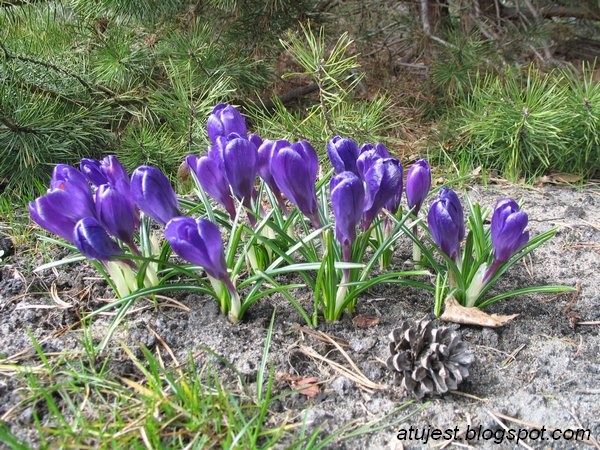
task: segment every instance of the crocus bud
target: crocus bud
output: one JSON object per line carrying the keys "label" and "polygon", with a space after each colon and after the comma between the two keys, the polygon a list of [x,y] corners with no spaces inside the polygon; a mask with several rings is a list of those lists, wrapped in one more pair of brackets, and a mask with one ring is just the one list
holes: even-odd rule
{"label": "crocus bud", "polygon": [[134,234],[139,226],[139,218],[134,205],[129,199],[110,184],[103,184],[98,187],[95,194],[96,206],[96,213],[98,220],[106,229],[111,234],[127,244],[131,247],[135,249],[134,238]]}
{"label": "crocus bud", "polygon": [[115,241],[108,235],[106,231],[94,217],[85,217],[77,222],[74,229],[74,243],[82,254],[91,259],[96,259],[101,261],[105,261],[112,257],[123,253],[121,249]]}
{"label": "crocus bud", "polygon": [[247,139],[240,137],[236,137],[228,141],[223,153],[224,167],[226,176],[234,194],[246,207],[250,207],[250,203],[254,190],[254,186],[257,170],[257,149],[255,145]]}
{"label": "crocus bud", "polygon": [[362,217],[365,200],[365,194],[364,185],[361,179],[351,171],[345,171],[334,176],[330,183],[330,194],[335,220],[336,230],[335,235],[337,239],[342,245],[344,260],[349,261],[351,246],[356,237],[356,227]]}
{"label": "crocus bud", "polygon": [[413,214],[417,215],[431,187],[431,173],[429,165],[426,159],[420,159],[413,164],[408,171],[406,182],[406,195],[409,208],[413,208]]}
{"label": "crocus bud", "polygon": [[204,156],[199,158],[193,155],[189,155],[186,159],[186,163],[195,174],[204,191],[224,207],[232,219],[236,217],[236,209],[227,179],[224,172],[223,163],[216,158],[208,156]]}
{"label": "crocus bud", "polygon": [[524,230],[528,223],[528,217],[526,213],[519,210],[519,205],[512,199],[506,198],[498,201],[495,207],[491,222],[491,238],[494,251],[494,261],[500,263],[506,262],[512,255],[523,247],[529,241],[529,232]]}
{"label": "crocus bud", "polygon": [[428,213],[428,226],[434,240],[444,253],[453,259],[457,260],[460,243],[465,235],[464,214],[462,206],[455,192],[448,188],[442,188],[438,199],[433,202]]}
{"label": "crocus bud", "polygon": [[131,179],[131,193],[133,199],[141,211],[160,223],[164,225],[172,218],[179,215],[176,195],[169,181],[163,173],[157,168],[150,166],[139,166],[133,173]]}
{"label": "crocus bud", "polygon": [[283,148],[273,155],[271,162],[271,172],[276,183],[283,194],[294,204],[295,204],[304,215],[311,219],[313,226],[320,227],[320,221],[318,216],[315,186],[318,167],[318,157],[315,151],[310,144],[306,141],[301,140],[288,147]]}
{"label": "crocus bud", "polygon": [[291,146],[290,142],[286,140],[265,140],[258,149],[257,169],[259,175],[269,187],[271,191],[272,191],[281,207],[284,206],[281,197],[281,192],[271,172],[271,161],[274,155],[279,152],[282,148]]}
{"label": "crocus bud", "polygon": [[394,202],[402,192],[402,167],[399,160],[395,158],[380,158],[374,162],[364,175],[366,187],[366,199],[362,226],[363,230],[367,229],[382,208],[389,202]]}
{"label": "crocus bud", "polygon": [[185,260],[199,266],[203,267],[207,274],[216,279],[223,281],[228,279],[225,258],[223,252],[223,244],[220,232],[217,225],[206,219],[199,219],[195,220],[189,217],[180,216],[170,220],[165,228],[165,236],[175,253]]}
{"label": "crocus bud", "polygon": [[358,144],[351,139],[343,138],[339,136],[336,136],[327,143],[327,152],[332,165],[336,173],[338,174],[345,171],[350,171],[356,173],[356,163],[359,153]]}
{"label": "crocus bud", "polygon": [[235,107],[225,104],[220,104],[215,106],[207,121],[207,129],[210,140],[215,143],[218,136],[221,136],[227,138],[232,133],[237,133],[242,137],[247,138],[247,129],[245,119]]}

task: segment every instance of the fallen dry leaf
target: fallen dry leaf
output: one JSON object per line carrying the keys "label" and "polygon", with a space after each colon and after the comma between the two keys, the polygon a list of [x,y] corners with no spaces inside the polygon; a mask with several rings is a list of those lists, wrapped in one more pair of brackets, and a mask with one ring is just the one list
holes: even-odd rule
{"label": "fallen dry leaf", "polygon": [[572,174],[560,172],[557,172],[536,178],[536,185],[551,184],[571,184],[580,182],[582,180],[582,176],[576,174]]}
{"label": "fallen dry leaf", "polygon": [[300,389],[299,393],[304,395],[310,398],[315,397],[320,391],[319,385],[317,383],[319,382],[318,378],[314,377],[305,377],[295,376],[288,373],[277,373],[276,378],[279,381],[284,381],[289,383],[292,388],[296,390]]}
{"label": "fallen dry leaf", "polygon": [[453,297],[448,297],[445,302],[445,309],[440,319],[444,321],[470,325],[477,325],[487,327],[499,327],[504,325],[516,318],[520,314],[506,315],[489,314],[475,307],[465,307],[459,304]]}
{"label": "fallen dry leaf", "polygon": [[380,320],[378,317],[373,316],[361,315],[356,315],[352,320],[353,325],[358,328],[362,328],[364,329],[371,328],[379,324]]}

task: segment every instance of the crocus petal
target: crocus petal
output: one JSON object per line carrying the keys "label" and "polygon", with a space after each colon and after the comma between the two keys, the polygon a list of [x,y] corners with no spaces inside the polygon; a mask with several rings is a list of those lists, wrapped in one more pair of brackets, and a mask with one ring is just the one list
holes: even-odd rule
{"label": "crocus petal", "polygon": [[[44,229],[65,239],[70,242],[73,242],[73,230],[76,223],[82,217],[74,217],[64,214],[64,210],[60,205],[68,204],[69,195],[60,190],[56,190],[44,196],[40,197],[36,199],[28,205],[31,219]],[[62,200],[56,197],[64,197]]]}
{"label": "crocus petal", "polygon": [[357,174],[364,180],[367,172],[376,162],[382,158],[378,152],[373,148],[361,153],[358,158],[356,162]]}
{"label": "crocus petal", "polygon": [[150,166],[139,166],[133,173],[131,179],[131,190],[132,198],[140,209],[146,214],[155,220],[164,225],[172,218],[179,215],[177,204],[177,197],[170,183],[164,174],[157,168]]}
{"label": "crocus petal", "polygon": [[108,183],[108,179],[105,174],[101,171],[100,161],[88,158],[83,158],[80,163],[80,169],[81,171],[92,185],[96,187]]}
{"label": "crocus petal", "polygon": [[219,276],[214,278],[223,279],[226,275],[227,271],[226,267],[226,263],[223,251],[223,244],[219,228],[211,221],[204,219],[197,219],[197,225],[198,233],[205,245],[208,256],[211,262],[212,269],[215,274],[218,272]]}
{"label": "crocus petal", "polygon": [[515,212],[519,211],[518,204],[514,200],[509,198],[505,198],[498,201],[494,209],[491,222],[491,231],[492,235],[498,236],[502,234],[506,221],[509,216]]}
{"label": "crocus petal", "polygon": [[245,138],[247,138],[247,129],[245,119],[235,107],[225,104],[219,104],[214,108],[207,121],[207,129],[210,140],[215,143],[218,136],[221,136],[226,138],[232,133],[236,133]]}
{"label": "crocus petal", "polygon": [[50,190],[57,189],[65,191],[78,199],[72,200],[81,203],[87,203],[90,208],[93,209],[93,200],[91,195],[90,186],[85,175],[75,168],[71,166],[63,164],[58,164],[54,168],[50,184]]}
{"label": "crocus petal", "polygon": [[99,186],[96,192],[96,213],[98,220],[106,229],[109,233],[128,244],[132,244],[135,232],[139,226],[139,219],[134,204],[111,184],[104,184]]}
{"label": "crocus petal", "polygon": [[257,158],[257,168],[259,176],[264,180],[274,194],[279,194],[280,190],[275,181],[271,172],[271,161],[274,154],[278,153],[280,149],[291,146],[290,142],[286,140],[265,140],[258,149]]}
{"label": "crocus petal", "polygon": [[391,156],[388,150],[383,143],[376,143],[375,147],[371,144],[369,143],[365,143],[361,146],[360,150],[360,154],[361,154],[367,151],[373,150],[382,158],[387,158],[391,157]]}
{"label": "crocus petal", "polygon": [[305,141],[300,141],[290,146],[282,148],[272,157],[271,166],[271,172],[276,183],[283,194],[294,204],[298,207],[303,214],[310,218],[314,218],[317,210],[317,203],[315,187],[316,178],[318,167],[318,158],[313,148]]}
{"label": "crocus petal", "polygon": [[428,226],[434,240],[445,254],[452,258],[456,258],[458,252],[459,240],[459,228],[450,215],[443,199],[437,198],[430,207],[428,215]]}
{"label": "crocus petal", "polygon": [[491,236],[494,253],[495,264],[499,264],[505,262],[516,252],[522,248],[529,241],[529,232],[524,231],[528,223],[528,217],[526,213],[519,210],[518,204],[513,199],[501,199],[496,205],[491,221]]}
{"label": "crocus petal", "polygon": [[68,183],[79,188],[89,190],[89,187],[87,179],[80,171],[70,165],[62,164],[57,164],[54,168],[50,184],[51,188],[56,188],[65,189],[60,185]]}
{"label": "crocus petal", "polygon": [[257,170],[257,149],[255,145],[247,139],[241,138],[235,138],[228,141],[223,154],[225,173],[233,192],[239,200],[243,199],[248,203],[252,197]]}
{"label": "crocus petal", "polygon": [[113,185],[120,193],[129,198],[131,198],[131,194],[129,186],[129,175],[121,163],[115,155],[109,155],[100,162],[100,169],[107,179],[109,183]]}
{"label": "crocus petal", "polygon": [[338,174],[345,171],[350,171],[356,173],[356,163],[359,153],[358,144],[351,139],[343,138],[339,136],[336,136],[327,143],[327,152],[332,165],[336,173]]}
{"label": "crocus petal", "polygon": [[111,257],[123,253],[117,243],[108,235],[106,231],[94,217],[85,217],[77,222],[74,229],[74,243],[82,254],[91,259],[95,259],[105,261]]}
{"label": "crocus petal", "polygon": [[445,200],[445,204],[447,209],[458,229],[458,238],[459,242],[463,240],[465,236],[465,232],[464,213],[462,205],[456,193],[452,189],[446,188],[442,188],[440,191],[439,197]]}
{"label": "crocus petal", "polygon": [[394,158],[378,158],[373,164],[365,173],[366,193],[366,199],[364,209],[364,214],[363,229],[367,228],[380,211],[386,204],[398,202],[402,192],[402,167],[398,159]]}
{"label": "crocus petal", "polygon": [[84,217],[95,215],[95,208],[89,184],[85,176],[73,167],[67,165],[59,164],[54,168],[51,184],[51,188],[46,195],[38,198],[29,204],[29,208],[32,219],[42,227],[49,231],[62,237],[71,242],[73,241],[73,229],[78,220]]}
{"label": "crocus petal", "polygon": [[457,258],[460,244],[465,234],[464,215],[462,206],[455,192],[447,188],[442,188],[438,199],[433,202],[428,213],[428,223],[433,239],[443,252],[453,259]]}
{"label": "crocus petal", "polygon": [[431,172],[428,162],[424,159],[420,159],[411,166],[407,174],[406,185],[406,195],[409,208],[414,208],[415,212],[418,213],[431,187]]}
{"label": "crocus petal", "polygon": [[195,156],[191,155],[186,158],[187,165],[194,171],[198,180],[204,191],[223,206],[233,219],[236,214],[235,204],[231,195],[230,187],[224,172],[223,165],[218,159],[205,156],[198,158]]}
{"label": "crocus petal", "polygon": [[263,139],[259,136],[253,133],[248,136],[248,140],[249,140],[255,145],[257,149],[263,144]]}
{"label": "crocus petal", "polygon": [[333,177],[330,183],[330,194],[336,226],[336,237],[341,244],[351,245],[356,237],[356,227],[362,216],[365,199],[365,194],[364,185],[361,179],[352,172],[347,171],[339,173]]}
{"label": "crocus petal", "polygon": [[213,223],[204,219],[195,220],[189,217],[180,216],[174,218],[168,222],[165,228],[165,236],[175,253],[185,260],[204,268],[209,275],[216,279],[223,280],[227,278],[227,274],[222,241],[218,227]]}

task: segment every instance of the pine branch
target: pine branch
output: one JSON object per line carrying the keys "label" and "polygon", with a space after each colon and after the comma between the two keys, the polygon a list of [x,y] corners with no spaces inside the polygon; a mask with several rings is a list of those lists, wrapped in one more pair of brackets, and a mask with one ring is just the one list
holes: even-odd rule
{"label": "pine branch", "polygon": [[101,85],[93,85],[75,73],[68,70],[45,61],[21,55],[12,54],[1,41],[0,43],[0,48],[3,52],[6,60],[14,59],[19,61],[26,62],[44,67],[70,77],[76,80],[90,92],[100,91],[112,97],[117,96],[114,92],[107,88]]}
{"label": "pine branch", "polygon": [[44,3],[48,1],[46,0],[0,0],[0,8],[7,8],[19,6],[23,6],[31,4],[40,3]]}
{"label": "pine branch", "polygon": [[0,109],[0,122],[13,132],[35,133],[35,130],[20,125],[11,118],[4,114],[5,113]]}

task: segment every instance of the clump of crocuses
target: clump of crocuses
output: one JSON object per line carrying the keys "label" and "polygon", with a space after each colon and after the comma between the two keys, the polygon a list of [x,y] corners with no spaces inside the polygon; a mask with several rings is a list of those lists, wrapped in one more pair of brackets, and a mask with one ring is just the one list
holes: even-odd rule
{"label": "clump of crocuses", "polygon": [[[412,163],[405,178],[402,165],[382,143],[360,145],[349,137],[335,136],[319,152],[307,140],[265,139],[249,132],[244,116],[233,106],[219,103],[208,117],[206,130],[210,143],[204,154],[187,156],[184,163],[195,178],[202,205],[177,196],[168,178],[156,167],[140,166],[130,176],[114,155],[101,160],[83,159],[79,169],[61,164],[55,167],[48,192],[28,205],[34,222],[71,243],[106,275],[119,297],[136,296],[174,290],[199,293],[217,298],[222,311],[233,321],[240,320],[251,304],[271,293],[279,293],[292,303],[306,321],[315,326],[319,311],[328,320],[338,320],[345,310],[353,312],[358,295],[380,282],[406,284],[436,292],[436,299],[453,294],[463,305],[481,307],[512,294],[504,293],[485,299],[487,292],[507,269],[553,234],[548,232],[529,240],[527,215],[513,199],[500,199],[491,215],[491,227],[483,227],[490,212],[468,202],[467,216],[455,191],[443,187],[428,209],[426,220],[419,216],[431,188],[431,169],[424,158]],[[429,270],[388,271],[397,242],[404,233],[413,240],[413,258],[417,267],[427,267],[437,273],[435,289],[428,281]],[[289,291],[299,284],[281,285],[279,275],[294,272],[314,295],[314,312],[308,314]],[[319,170],[319,153],[326,151],[333,170]],[[160,248],[157,236],[149,230],[164,227],[164,242]],[[171,257],[173,252],[185,261],[203,269],[201,273]],[[330,180],[317,180],[318,174],[334,172]],[[377,274],[371,273],[378,262],[382,270]],[[404,193],[408,209],[401,208]],[[237,292],[244,292],[244,302]]]}
{"label": "clump of crocuses", "polygon": [[[482,307],[522,292],[519,290],[503,292],[492,297],[484,298],[501,275],[534,249],[552,237],[557,230],[553,229],[541,234],[531,241],[527,230],[528,216],[520,208],[516,201],[508,198],[499,200],[493,209],[490,228],[484,225],[491,211],[482,209],[479,204],[473,204],[468,200],[468,215],[466,219],[463,207],[456,193],[448,188],[442,188],[430,207],[427,218],[428,229],[431,237],[443,257],[443,263],[437,262],[430,251],[425,251],[430,266],[437,272],[438,278],[446,281],[437,283],[436,304],[435,311],[439,314],[446,295],[451,295],[462,305],[468,307]],[[563,292],[570,289],[564,286],[535,286],[527,289],[528,292]]]}
{"label": "clump of crocuses", "polygon": [[[152,262],[139,265],[138,260],[144,257],[149,258],[159,252],[157,239],[147,233],[144,237],[145,246],[141,249],[136,241],[140,231],[140,210],[163,225],[173,217],[179,215],[176,196],[168,180],[158,169],[148,166],[142,166],[136,169],[131,177],[115,156],[111,155],[101,160],[83,159],[80,165],[81,170],[61,163],[55,167],[48,192],[29,204],[30,215],[37,224],[73,244],[85,257],[98,262],[105,271],[118,296],[123,297],[142,287],[157,285],[157,265]],[[138,271],[143,268],[143,277],[138,277]],[[148,231],[148,227],[144,227],[144,232]]]}

